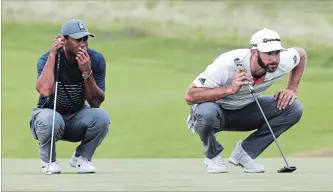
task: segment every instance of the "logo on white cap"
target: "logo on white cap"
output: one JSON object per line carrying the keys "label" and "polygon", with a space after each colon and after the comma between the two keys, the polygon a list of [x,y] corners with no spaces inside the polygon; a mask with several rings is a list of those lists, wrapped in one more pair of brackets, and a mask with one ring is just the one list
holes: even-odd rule
{"label": "logo on white cap", "polygon": [[268,52],[280,50],[284,50],[284,49],[281,44],[281,40],[279,35],[276,31],[269,29],[265,28],[256,32],[252,37],[250,42],[251,46],[251,49],[257,49],[262,52]]}

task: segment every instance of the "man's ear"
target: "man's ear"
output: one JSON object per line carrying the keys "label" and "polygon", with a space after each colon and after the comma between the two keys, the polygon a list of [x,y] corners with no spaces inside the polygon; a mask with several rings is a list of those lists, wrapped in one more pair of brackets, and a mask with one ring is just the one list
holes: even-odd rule
{"label": "man's ear", "polygon": [[64,36],[64,41],[65,43],[69,40],[69,36]]}

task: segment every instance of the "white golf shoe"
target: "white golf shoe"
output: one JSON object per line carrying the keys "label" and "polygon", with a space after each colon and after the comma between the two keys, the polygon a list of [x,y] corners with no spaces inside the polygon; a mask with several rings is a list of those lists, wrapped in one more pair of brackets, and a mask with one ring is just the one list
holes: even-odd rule
{"label": "white golf shoe", "polygon": [[48,165],[49,164],[41,160],[41,169],[44,174],[57,174],[61,173],[61,170],[59,164],[56,162],[52,162],[52,163]]}
{"label": "white golf shoe", "polygon": [[80,173],[95,173],[96,171],[96,169],[87,158],[81,156],[77,157],[73,156],[70,160],[69,163],[71,167],[76,168],[77,172]]}
{"label": "white golf shoe", "polygon": [[215,158],[210,159],[206,157],[205,160],[205,164],[207,168],[208,173],[226,173],[228,172],[227,168],[228,168],[226,164],[224,163],[223,158],[221,154],[221,153],[214,157]]}
{"label": "white golf shoe", "polygon": [[257,164],[254,159],[251,158],[242,147],[241,145],[241,141],[239,141],[236,145],[236,146],[229,159],[229,162],[234,165],[243,167],[245,172],[248,173],[261,173],[265,172],[264,166]]}

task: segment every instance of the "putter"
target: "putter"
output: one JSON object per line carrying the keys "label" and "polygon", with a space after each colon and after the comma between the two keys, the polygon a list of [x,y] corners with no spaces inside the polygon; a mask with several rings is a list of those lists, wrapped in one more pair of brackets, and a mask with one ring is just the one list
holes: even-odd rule
{"label": "putter", "polygon": [[[49,162],[47,166],[47,174],[49,175],[53,174],[49,171],[49,166],[52,162],[53,143],[54,139],[55,120],[56,106],[57,94],[58,82],[59,74],[60,58],[60,52],[58,52],[57,62],[56,75],[55,91],[54,102],[53,116],[52,131],[51,140],[50,157]],[[59,37],[59,41],[61,40]]]}
{"label": "putter", "polygon": [[284,167],[278,170],[277,172],[280,173],[289,173],[294,172],[297,168],[294,166],[289,166],[288,162],[287,162],[286,158],[283,153],[279,144],[276,137],[275,136],[265,115],[257,99],[254,95],[254,90],[252,86],[253,85],[249,85],[249,89],[251,94],[255,100],[265,120],[267,125],[269,128],[270,132],[271,132],[275,142],[284,160],[286,164],[286,167]]}
{"label": "putter", "polygon": [[[274,132],[273,132],[271,127],[257,99],[254,95],[255,92],[253,86],[251,85],[248,86],[249,90],[249,91],[255,100],[264,118],[267,125],[268,126],[271,133],[278,148],[286,164],[286,167],[284,167],[278,170],[277,172],[280,173],[289,173],[294,172],[297,168],[294,166],[289,166],[289,165],[286,158],[283,153],[279,144],[276,137],[275,138]],[[239,62],[238,61],[237,66],[241,66],[243,65]]]}

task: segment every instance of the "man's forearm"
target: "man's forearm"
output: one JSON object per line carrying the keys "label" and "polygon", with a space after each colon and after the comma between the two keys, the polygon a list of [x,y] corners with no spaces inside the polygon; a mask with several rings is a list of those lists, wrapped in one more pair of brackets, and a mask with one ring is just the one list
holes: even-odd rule
{"label": "man's forearm", "polygon": [[186,100],[187,104],[191,105],[192,104],[196,104],[206,102],[214,102],[225,97],[233,94],[231,89],[229,87],[225,86],[226,87],[212,88],[191,88],[188,92],[186,96]]}
{"label": "man's forearm", "polygon": [[105,96],[104,97],[104,92],[98,87],[92,75],[87,79],[85,81],[85,92],[86,98],[88,102],[91,106],[92,107],[98,108],[104,100]]}
{"label": "man's forearm", "polygon": [[49,96],[53,94],[54,90],[54,75],[55,59],[55,55],[53,54],[49,54],[49,55],[43,70],[39,78],[36,83],[36,89],[40,94],[42,96]]}
{"label": "man's forearm", "polygon": [[298,87],[304,71],[307,61],[307,57],[305,51],[302,49],[298,49],[300,48],[296,49],[299,51],[300,55],[300,61],[298,65],[290,72],[289,77],[287,89],[290,89],[296,92],[298,91]]}

